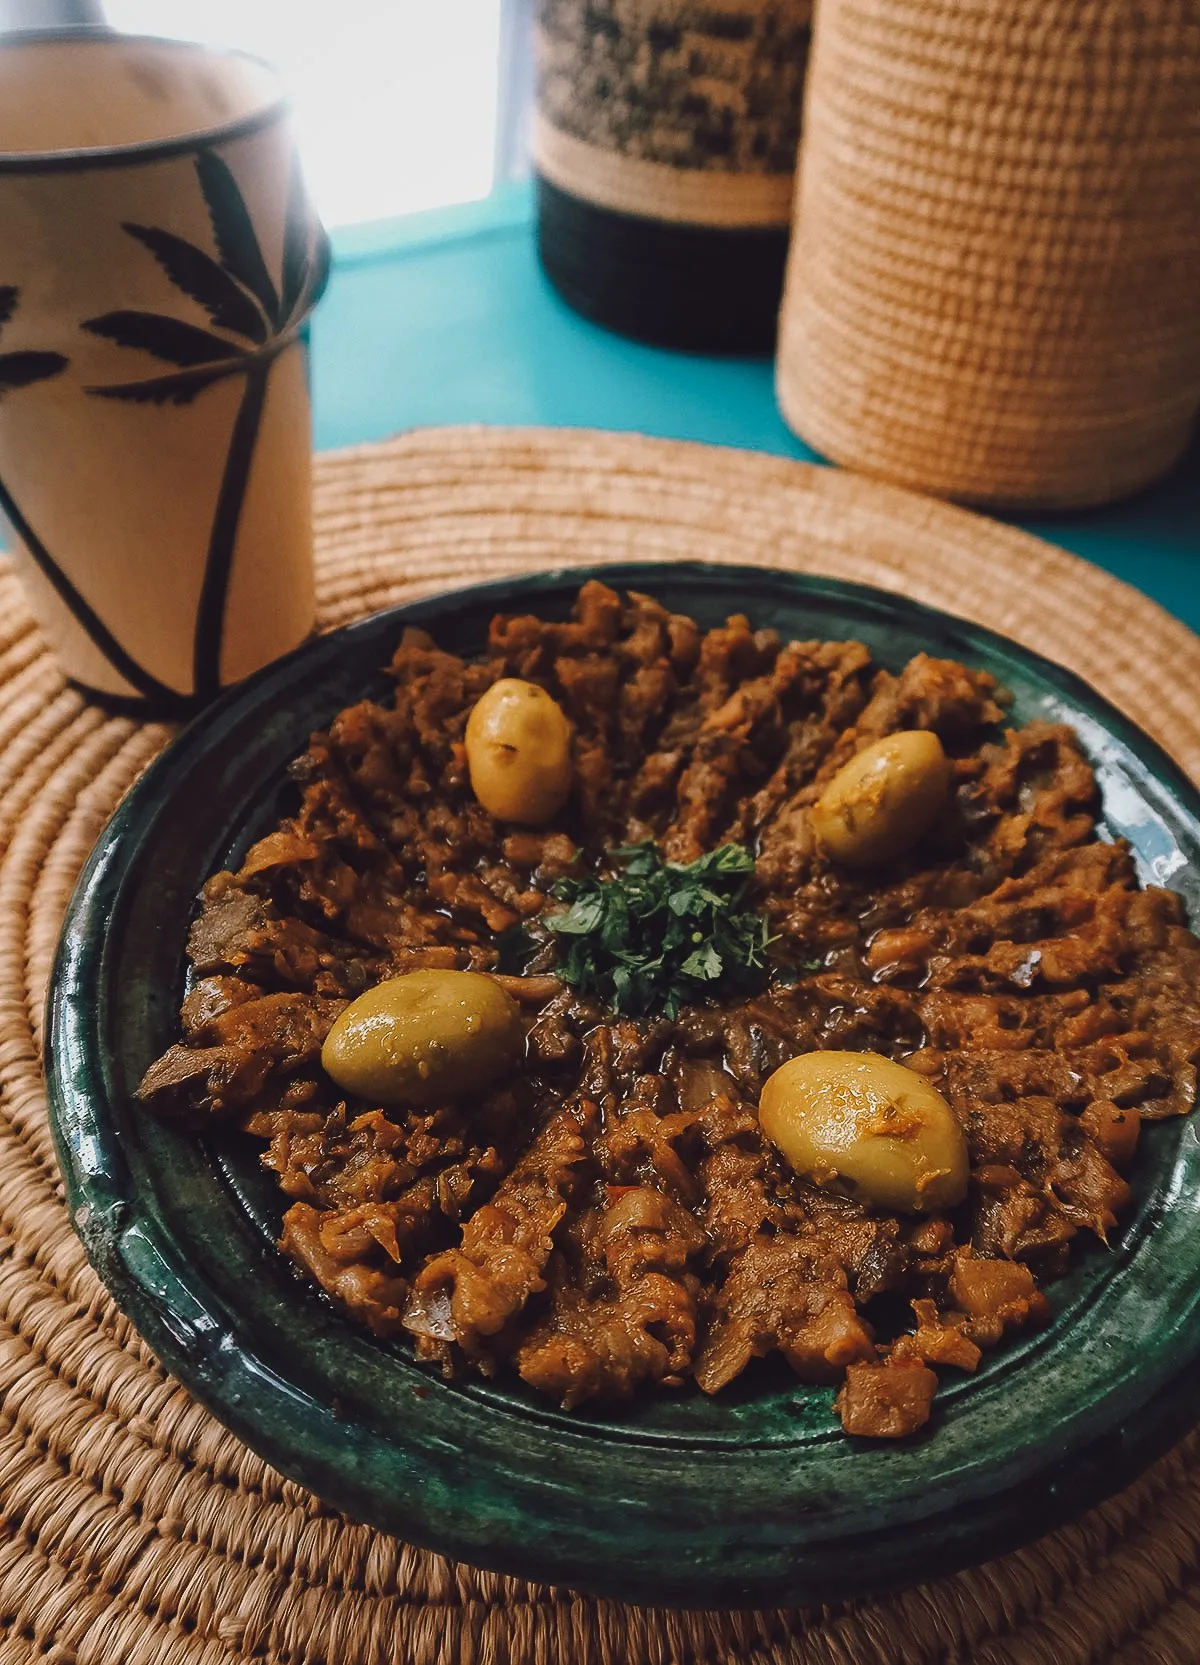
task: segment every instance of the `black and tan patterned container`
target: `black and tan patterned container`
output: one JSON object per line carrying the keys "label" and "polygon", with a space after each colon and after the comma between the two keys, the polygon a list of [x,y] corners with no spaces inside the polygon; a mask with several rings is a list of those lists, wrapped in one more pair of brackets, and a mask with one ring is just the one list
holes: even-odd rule
{"label": "black and tan patterned container", "polygon": [[538,112],[534,148],[539,187],[539,248],[544,267],[556,286],[578,310],[613,328],[661,344],[713,350],[768,349],[773,341],[784,268],[812,0],[537,0]]}
{"label": "black and tan patterned container", "polygon": [[1183,452],[1200,403],[1200,2],[1191,0],[821,0],[815,27],[788,282],[780,329],[777,388],[784,415],[802,438],[835,461],[935,494],[994,505],[1065,507],[1102,503],[1133,491],[1167,470]]}

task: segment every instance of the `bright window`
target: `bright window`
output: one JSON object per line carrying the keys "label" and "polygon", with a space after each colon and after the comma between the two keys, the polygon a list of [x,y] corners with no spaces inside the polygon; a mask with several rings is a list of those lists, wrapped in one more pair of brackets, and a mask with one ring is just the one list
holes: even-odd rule
{"label": "bright window", "polygon": [[117,29],[238,47],[276,63],[287,81],[293,104],[297,134],[312,195],[327,226],[345,225],[483,197],[492,187],[494,169],[501,0],[105,0],[106,20]]}

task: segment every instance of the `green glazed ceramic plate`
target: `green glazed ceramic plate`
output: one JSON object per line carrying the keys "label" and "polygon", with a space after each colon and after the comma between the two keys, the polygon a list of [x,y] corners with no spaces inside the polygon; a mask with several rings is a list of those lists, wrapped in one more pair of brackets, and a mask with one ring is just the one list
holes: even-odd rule
{"label": "green glazed ceramic plate", "polygon": [[[563,617],[585,572],[575,569],[496,583],[398,608],[313,642],[225,697],[190,727],[129,794],[94,851],[68,913],[50,999],[48,1077],[53,1121],[72,1214],[99,1274],[166,1366],[258,1453],[349,1515],[479,1565],[634,1601],[709,1606],[821,1601],[939,1574],[1028,1540],[1128,1481],[1197,1418],[1194,1370],[1200,1357],[1200,1145],[1190,1120],[1148,1128],[1134,1178],[1135,1208],[1111,1249],[1080,1253],[1069,1276],[1051,1287],[1053,1324],[990,1354],[976,1377],[947,1379],[924,1435],[896,1445],[854,1441],[839,1431],[830,1394],[763,1364],[713,1402],[694,1390],[609,1412],[561,1414],[515,1384],[449,1383],[342,1319],[323,1296],[299,1282],[274,1246],[281,1206],[250,1141],[231,1134],[202,1140],[172,1131],[138,1109],[131,1093],[146,1067],[177,1035],[186,931],[202,881],[237,858],[289,805],[286,765],[342,706],[386,689],[381,672],[405,623],[420,624],[457,652],[478,651],[499,608]],[[1098,770],[1107,835],[1129,838],[1144,878],[1177,888],[1200,919],[1200,800],[1157,746],[1071,674],[978,627],[868,588],[754,568],[692,565],[602,567],[595,575],[646,591],[709,627],[737,610],[790,636],[860,637],[892,668],[922,649],[991,670],[1014,694],[1017,720],[1041,716],[1073,723]]]}

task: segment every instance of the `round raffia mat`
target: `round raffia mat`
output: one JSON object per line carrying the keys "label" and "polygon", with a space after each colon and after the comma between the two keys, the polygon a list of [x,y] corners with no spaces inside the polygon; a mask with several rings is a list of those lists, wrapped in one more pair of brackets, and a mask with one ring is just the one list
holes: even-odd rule
{"label": "round raffia mat", "polygon": [[[67,689],[28,616],[12,572],[0,566],[0,1665],[36,1659],[80,1665],[517,1665],[988,1665],[1190,1665],[1200,1657],[1200,1437],[1190,1437],[1127,1492],[1023,1552],[913,1590],[831,1608],[728,1614],[636,1610],[452,1564],[343,1519],[249,1453],[158,1367],[90,1271],[61,1204],[38,1064],[43,998],[60,919],[75,877],[103,821],[170,731],[107,716]],[[744,454],[608,434],[464,429],[430,432],[317,459],[318,579],[327,626],[422,592],[525,569],[614,558],[706,557],[826,572],[891,588],[983,621],[1074,667],[1161,739],[1194,775],[1200,775],[1200,641],[1145,598],[1065,553],[983,519],[836,472]]]}

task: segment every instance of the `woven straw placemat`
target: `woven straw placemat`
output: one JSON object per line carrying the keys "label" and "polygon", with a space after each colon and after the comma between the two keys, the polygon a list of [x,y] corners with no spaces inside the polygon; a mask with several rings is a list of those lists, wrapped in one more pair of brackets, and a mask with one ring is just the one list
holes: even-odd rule
{"label": "woven straw placemat", "polygon": [[[61,914],[89,846],[124,791],[170,736],[166,729],[108,717],[67,689],[34,628],[10,569],[0,566],[0,1665],[39,1660],[75,1665],[616,1665],[1187,1665],[1200,1658],[1200,1438],[1193,1435],[1125,1493],[1023,1552],[907,1592],[821,1609],[716,1615],[635,1610],[459,1566],[345,1521],[251,1455],[158,1366],[91,1273],[61,1203],[38,1064],[43,999]],[[706,557],[815,570],[889,587],[976,618],[1073,666],[1157,736],[1200,777],[1200,641],[1145,598],[1080,560],[1010,529],[828,469],[694,446],[592,433],[464,429],[429,432],[317,459],[318,586],[326,626],[423,592],[524,569],[614,558]]]}

